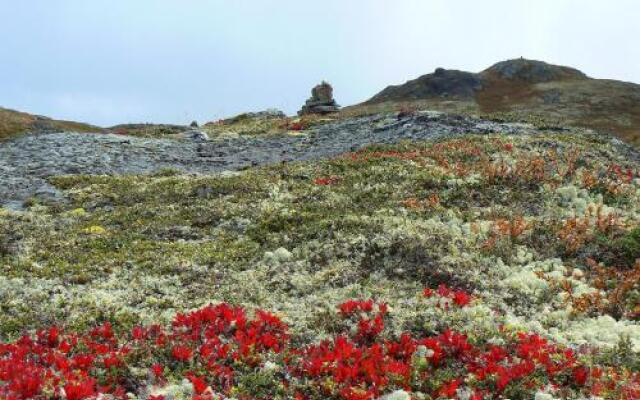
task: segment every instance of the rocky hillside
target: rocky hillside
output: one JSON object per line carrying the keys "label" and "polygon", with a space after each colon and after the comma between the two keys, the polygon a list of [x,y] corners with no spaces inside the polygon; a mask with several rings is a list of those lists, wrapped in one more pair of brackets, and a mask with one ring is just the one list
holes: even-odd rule
{"label": "rocky hillside", "polygon": [[156,125],[129,125],[132,136],[120,134],[104,134],[92,135],[68,132],[48,133],[35,133],[4,142],[0,147],[0,206],[21,209],[24,203],[60,200],[60,193],[46,181],[51,176],[67,174],[131,174],[152,173],[163,170],[203,174],[247,168],[252,166],[324,158],[355,150],[371,143],[393,143],[403,140],[431,139],[449,135],[459,135],[471,131],[486,133],[533,133],[535,127],[506,123],[498,123],[470,117],[455,116],[434,112],[423,112],[398,118],[395,114],[377,115],[346,119],[303,120],[294,124],[285,118],[257,118],[242,116],[238,120],[222,121],[202,128],[212,137],[207,141],[194,140],[176,133],[159,133]]}
{"label": "rocky hillside", "polygon": [[640,144],[640,85],[612,80],[592,79],[576,69],[548,64],[540,61],[518,59],[500,62],[479,73],[466,72],[439,68],[434,72],[396,86],[389,86],[363,104],[349,108],[351,112],[360,111],[378,111],[391,108],[427,108],[486,115],[498,119],[535,121],[539,123],[584,126],[612,133],[631,143]]}
{"label": "rocky hillside", "polygon": [[610,136],[580,128],[546,128],[431,112],[401,112],[331,120],[300,130],[254,135],[219,135],[200,141],[104,134],[50,133],[18,137],[0,145],[0,197],[12,200],[0,210],[0,399],[136,399],[143,400],[284,399],[387,400],[434,399],[640,399],[640,157],[635,149]]}
{"label": "rocky hillside", "polygon": [[99,132],[103,130],[98,127],[83,123],[68,121],[55,120],[50,118],[7,109],[0,107],[0,140],[8,138],[23,133],[33,131],[64,131],[87,132]]}

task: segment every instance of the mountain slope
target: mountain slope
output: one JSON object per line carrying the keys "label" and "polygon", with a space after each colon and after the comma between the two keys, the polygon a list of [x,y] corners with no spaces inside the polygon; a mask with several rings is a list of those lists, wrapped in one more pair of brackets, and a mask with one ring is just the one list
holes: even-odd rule
{"label": "mountain slope", "polygon": [[535,119],[591,128],[612,133],[633,144],[640,144],[640,85],[612,80],[594,79],[575,69],[532,60],[518,59],[500,62],[479,73],[450,70],[439,68],[434,73],[425,75],[401,85],[387,87],[367,101],[350,109],[359,110],[389,108],[405,106],[422,107],[452,111],[488,114],[516,120],[528,120]]}
{"label": "mountain slope", "polygon": [[[337,400],[388,399],[552,399],[636,399],[640,385],[640,262],[639,165],[620,142],[576,129],[558,133],[540,131],[492,134],[459,121],[461,133],[426,141],[409,140],[396,145],[376,145],[330,159],[283,163],[214,175],[167,174],[145,175],[67,175],[48,178],[68,201],[50,205],[35,203],[25,211],[0,211],[0,398],[63,398],[49,395],[82,385],[88,394],[67,399],[131,392],[130,399],[333,399]],[[408,130],[436,116],[426,114],[388,121]],[[360,119],[344,122],[379,129],[381,120]],[[333,132],[334,141],[353,137],[341,127]],[[23,385],[22,376],[42,377],[38,385]],[[56,325],[29,338],[21,334]],[[92,378],[108,377],[110,386]],[[478,396],[455,396],[457,390]]]}
{"label": "mountain slope", "polygon": [[102,128],[83,123],[71,121],[54,120],[47,117],[39,116],[0,107],[0,140],[8,138],[18,134],[30,131],[59,130],[82,132],[97,132],[102,131]]}

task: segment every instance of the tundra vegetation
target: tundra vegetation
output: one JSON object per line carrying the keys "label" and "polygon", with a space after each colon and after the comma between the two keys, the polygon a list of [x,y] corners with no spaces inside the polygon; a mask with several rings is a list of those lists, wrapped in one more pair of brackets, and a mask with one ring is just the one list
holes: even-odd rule
{"label": "tundra vegetation", "polygon": [[145,176],[55,176],[49,182],[66,193],[68,203],[32,204],[24,211],[0,211],[0,399],[34,399],[135,398],[144,399],[375,399],[551,399],[640,398],[640,179],[638,163],[622,154],[604,136],[545,133],[533,135],[473,135],[426,142],[376,146],[323,161],[289,163],[206,176],[184,175],[171,171]]}

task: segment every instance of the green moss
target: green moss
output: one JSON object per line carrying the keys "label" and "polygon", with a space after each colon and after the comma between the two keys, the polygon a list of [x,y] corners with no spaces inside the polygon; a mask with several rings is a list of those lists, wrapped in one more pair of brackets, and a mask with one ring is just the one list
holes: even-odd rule
{"label": "green moss", "polygon": [[613,241],[609,238],[603,235],[598,236],[599,249],[604,262],[608,265],[616,267],[626,267],[630,268],[634,266],[636,260],[640,259],[640,227],[636,227]]}
{"label": "green moss", "polygon": [[244,374],[240,377],[238,384],[234,389],[233,394],[239,397],[244,397],[261,398],[285,396],[286,395],[286,391],[282,383],[282,379],[277,376],[281,373],[275,371],[262,369],[258,371]]}

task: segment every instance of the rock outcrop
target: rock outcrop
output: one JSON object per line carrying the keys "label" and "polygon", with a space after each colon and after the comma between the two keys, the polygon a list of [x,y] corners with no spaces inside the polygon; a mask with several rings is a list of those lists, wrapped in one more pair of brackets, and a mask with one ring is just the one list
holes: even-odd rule
{"label": "rock outcrop", "polygon": [[432,72],[402,84],[389,86],[364,103],[348,107],[345,111],[357,114],[361,111],[368,113],[404,107],[412,107],[458,113],[470,113],[480,115],[491,115],[509,120],[532,121],[547,125],[559,124],[584,127],[615,134],[620,138],[640,147],[640,85],[607,79],[595,79],[574,68],[533,60],[519,58],[500,62],[478,73],[439,68]]}
{"label": "rock outcrop", "polygon": [[568,67],[549,64],[541,61],[531,60],[521,58],[499,62],[490,67],[481,73],[482,77],[486,79],[492,76],[509,80],[517,80],[529,83],[542,83],[554,81],[569,80],[583,80],[588,79],[588,76],[576,69]]}
{"label": "rock outcrop", "polygon": [[584,73],[572,68],[549,64],[541,61],[522,59],[522,58],[500,62],[479,73],[437,68],[433,73],[424,75],[416,79],[408,81],[404,84],[389,86],[366,102],[373,103],[388,101],[406,101],[430,99],[442,99],[473,100],[479,92],[494,90],[496,86],[512,86],[543,83],[558,81],[585,80],[589,79]]}
{"label": "rock outcrop", "polygon": [[192,130],[186,131],[183,135],[184,138],[190,139],[196,142],[201,142],[208,141],[209,139],[208,134],[198,129],[194,129]]}
{"label": "rock outcrop", "polygon": [[390,101],[406,101],[437,98],[472,99],[477,91],[482,88],[482,81],[478,74],[462,71],[437,68],[433,73],[422,76],[414,80],[409,81],[402,85],[390,86],[386,88],[367,102],[371,103]]}
{"label": "rock outcrop", "polygon": [[299,115],[314,114],[326,114],[339,111],[340,107],[333,98],[333,87],[328,83],[323,81],[312,89],[312,96],[306,100],[305,104],[298,113]]}

